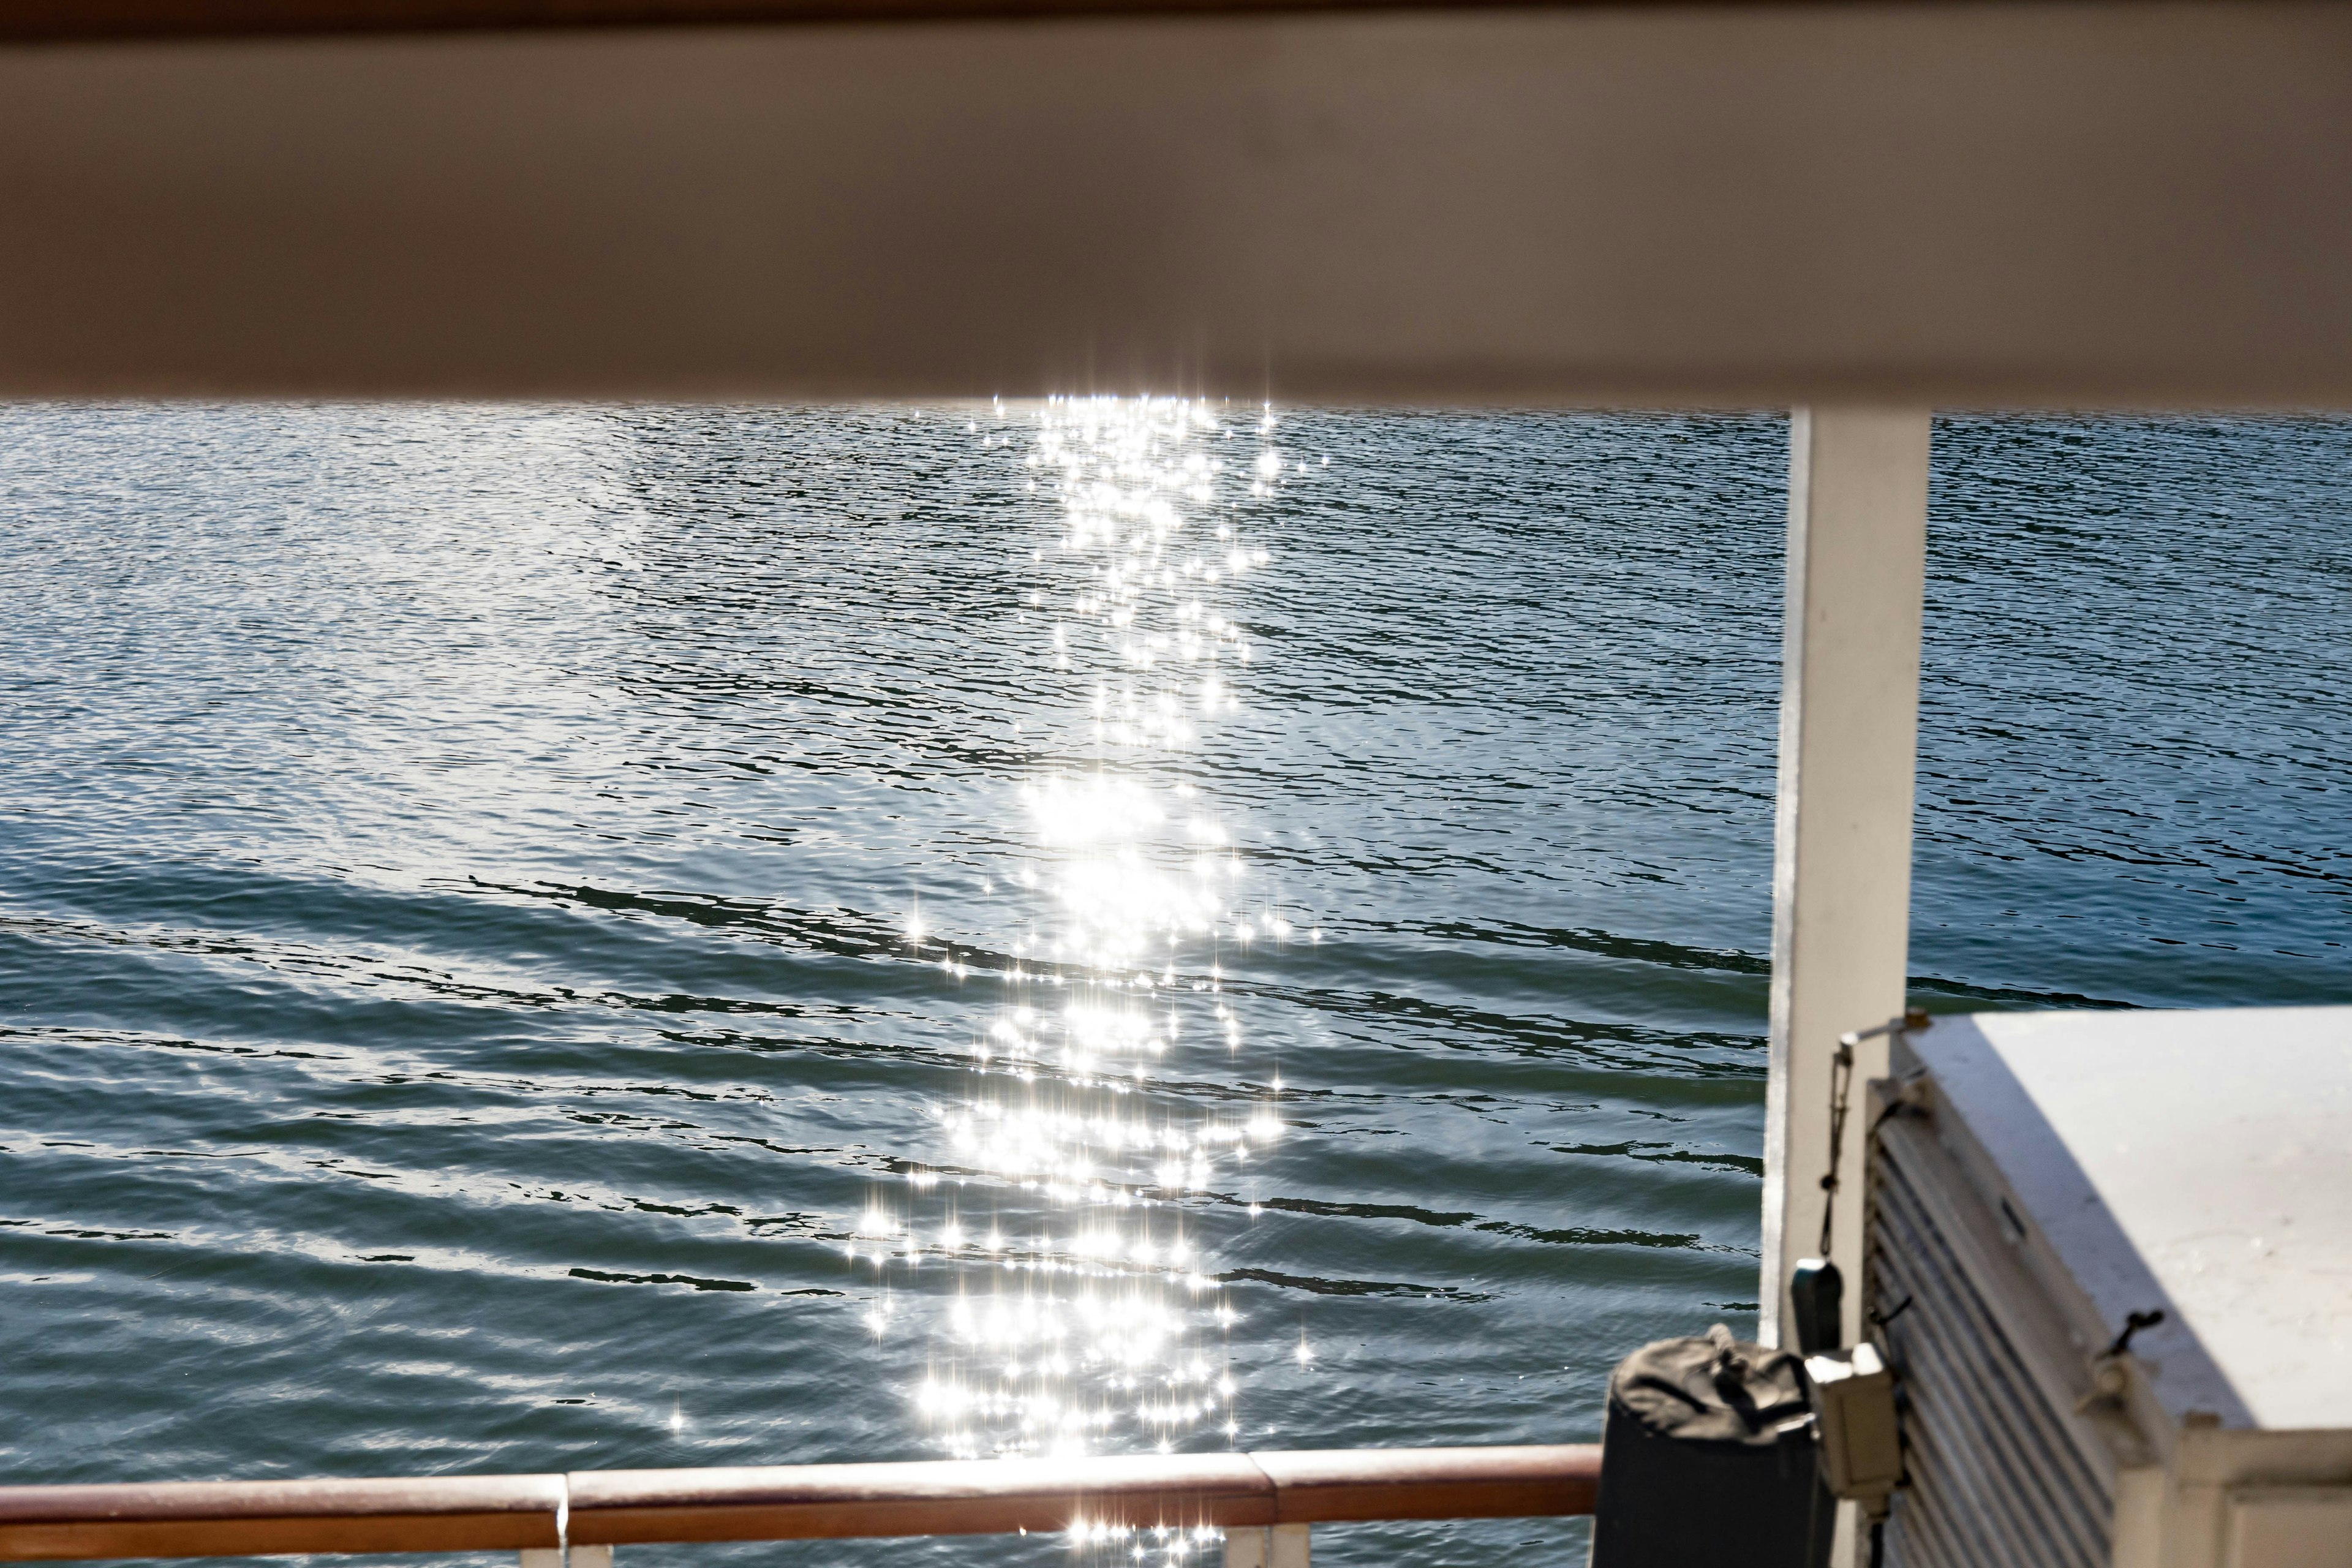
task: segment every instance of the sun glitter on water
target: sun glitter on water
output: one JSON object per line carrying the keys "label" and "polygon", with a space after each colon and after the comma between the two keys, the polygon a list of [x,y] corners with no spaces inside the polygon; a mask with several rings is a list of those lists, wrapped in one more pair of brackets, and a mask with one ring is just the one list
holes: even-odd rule
{"label": "sun glitter on water", "polygon": [[[1188,1199],[1232,1196],[1281,1127],[1273,1092],[1229,1094],[1206,1112],[1154,1088],[1173,1052],[1197,1079],[1204,1048],[1231,1072],[1234,1088],[1274,1079],[1270,1063],[1252,1064],[1242,1022],[1224,994],[1223,956],[1301,935],[1253,884],[1231,828],[1179,767],[1214,724],[1242,710],[1254,647],[1237,615],[1244,584],[1270,558],[1245,537],[1242,518],[1297,468],[1276,445],[1275,419],[1184,400],[1083,399],[1042,405],[1028,433],[1027,486],[1055,510],[1052,538],[1030,555],[1053,584],[1029,595],[1040,684],[1070,699],[1038,754],[1053,759],[1020,792],[1034,860],[1017,879],[1032,917],[1006,939],[1002,995],[975,1022],[965,1093],[934,1109],[938,1135],[898,1194],[880,1194],[846,1250],[888,1280],[897,1268],[948,1266],[955,1282],[940,1310],[905,1326],[928,1336],[929,1366],[912,1399],[929,1432],[954,1457],[1044,1456],[1231,1445],[1241,1432],[1226,1331],[1237,1321]],[[867,1321],[877,1336],[897,1331],[903,1305],[878,1293]],[[909,910],[906,940],[920,952],[928,927]]]}

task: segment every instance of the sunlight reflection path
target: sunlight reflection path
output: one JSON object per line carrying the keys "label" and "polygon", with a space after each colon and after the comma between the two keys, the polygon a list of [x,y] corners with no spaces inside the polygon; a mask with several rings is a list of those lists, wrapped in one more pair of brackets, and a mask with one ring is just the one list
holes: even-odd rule
{"label": "sunlight reflection path", "polygon": [[[1231,830],[1179,765],[1213,723],[1240,711],[1255,647],[1235,613],[1241,585],[1269,559],[1244,535],[1243,518],[1297,468],[1276,443],[1276,419],[1184,400],[1078,399],[1040,405],[1028,430],[1027,486],[1059,503],[1056,536],[1031,554],[1055,584],[1027,596],[1041,686],[1068,694],[1061,732],[1036,738],[1041,771],[1021,791],[1035,856],[1018,878],[1034,917],[1006,941],[1002,997],[975,1026],[969,1082],[960,1100],[934,1107],[939,1136],[899,1194],[880,1193],[847,1251],[889,1281],[945,1263],[956,1282],[929,1333],[929,1369],[913,1397],[928,1430],[954,1457],[1058,1455],[1229,1444],[1239,1432],[1226,1331],[1236,1321],[1186,1197],[1225,1195],[1280,1130],[1270,1090],[1244,1089],[1244,1031],[1224,994],[1222,956],[1258,942],[1312,941],[1254,890]],[[1210,1110],[1154,1087],[1180,1058],[1187,1081],[1225,1079]],[[909,948],[954,969],[917,912],[907,922]],[[887,1334],[900,1306],[880,1295],[868,1323]],[[1156,1544],[1172,1561],[1194,1550],[1181,1535]],[[1011,409],[992,411],[999,434],[1019,428]]]}

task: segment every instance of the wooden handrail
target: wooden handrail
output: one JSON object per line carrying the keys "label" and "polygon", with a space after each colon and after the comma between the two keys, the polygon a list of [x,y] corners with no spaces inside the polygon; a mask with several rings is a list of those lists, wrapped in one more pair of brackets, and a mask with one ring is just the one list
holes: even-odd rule
{"label": "wooden handrail", "polygon": [[0,1557],[7,1560],[510,1549],[558,1545],[557,1513],[564,1497],[565,1477],[551,1474],[511,1477],[39,1486],[0,1489]]}
{"label": "wooden handrail", "polygon": [[1545,1446],[770,1467],[398,1479],[150,1483],[0,1488],[0,1560],[477,1551],[625,1543],[1059,1531],[1076,1525],[1216,1527],[1359,1521],[1589,1514],[1599,1491],[1600,1448],[1591,1446]]}

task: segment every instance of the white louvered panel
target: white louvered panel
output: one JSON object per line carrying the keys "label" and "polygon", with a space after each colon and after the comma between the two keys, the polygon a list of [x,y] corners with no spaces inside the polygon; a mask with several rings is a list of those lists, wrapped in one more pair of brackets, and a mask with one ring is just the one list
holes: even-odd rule
{"label": "white louvered panel", "polygon": [[1924,1510],[1943,1514],[1941,1532],[1953,1540],[1957,1562],[2078,1563],[2087,1568],[2105,1562],[2106,1493],[2054,1426],[2054,1415],[2022,1370],[2017,1351],[1897,1173],[1890,1173],[1883,1204],[1876,1309],[1885,1314],[1907,1299],[1913,1303],[1888,1328],[1889,1347],[1904,1376],[1911,1411],[1912,1474]]}
{"label": "white louvered panel", "polygon": [[1986,1248],[1992,1224],[1961,1172],[1922,1124],[1898,1119],[1882,1131],[1874,1173],[1869,1305],[1892,1320],[1883,1331],[1905,1392],[1907,1484],[1896,1496],[1886,1547],[1891,1568],[2009,1568],[2020,1564],[2100,1568],[2108,1562],[2113,1504],[2111,1469],[2100,1447],[2057,1397],[2063,1382],[2050,1364],[2051,1314],[2021,1272]]}
{"label": "white louvered panel", "polygon": [[1929,1229],[1919,1235],[1914,1258],[1940,1267],[1948,1310],[1927,1313],[1916,1325],[1895,1324],[1914,1359],[1957,1368],[1968,1380],[1952,1403],[1967,1443],[1963,1452],[1983,1482],[2007,1504],[1993,1518],[2015,1517],[2030,1529],[2026,1547],[2054,1542],[2071,1549],[2068,1558],[2095,1564],[2107,1557],[2105,1521],[2111,1510],[2107,1486],[2053,1422],[2053,1413],[2035,1385],[2019,1375],[2021,1354],[1999,1324],[1975,1282]]}

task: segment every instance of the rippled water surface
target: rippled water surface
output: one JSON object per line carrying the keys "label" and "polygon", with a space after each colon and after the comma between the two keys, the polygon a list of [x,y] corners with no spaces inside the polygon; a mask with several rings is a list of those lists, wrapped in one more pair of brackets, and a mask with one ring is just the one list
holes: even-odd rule
{"label": "rippled water surface", "polygon": [[[1646,1338],[1753,1320],[1785,435],[1777,419],[1332,413],[1084,403],[925,409],[33,408],[0,412],[0,730],[8,782],[0,807],[0,1462],[9,1481],[658,1466],[1013,1453],[1590,1439],[1612,1360]],[[1937,427],[1913,969],[1930,1006],[2351,1002],[2352,428],[2331,423],[1960,421]],[[1318,1560],[1582,1560],[1573,1524],[1327,1531]],[[738,1558],[1064,1562],[1066,1545],[1017,1542],[731,1549]]]}

